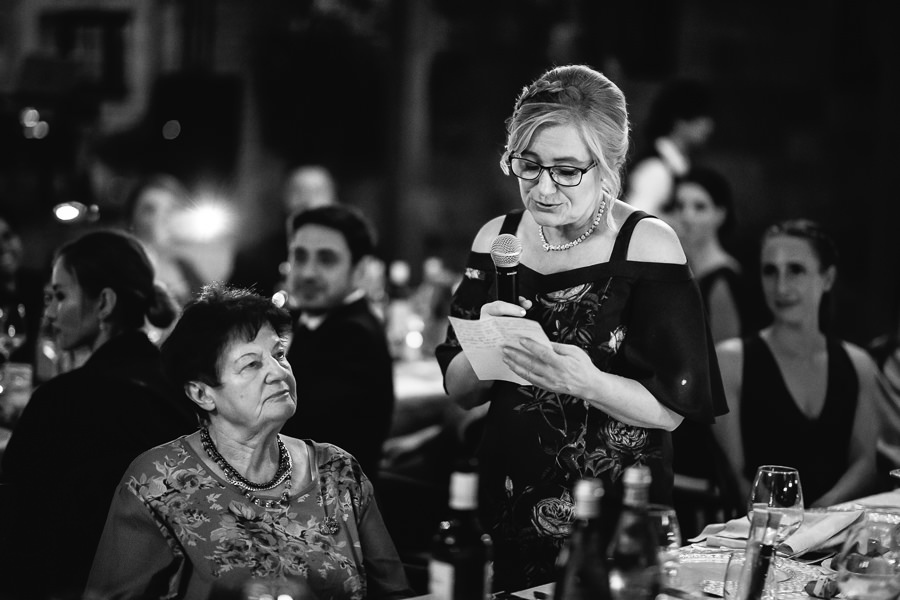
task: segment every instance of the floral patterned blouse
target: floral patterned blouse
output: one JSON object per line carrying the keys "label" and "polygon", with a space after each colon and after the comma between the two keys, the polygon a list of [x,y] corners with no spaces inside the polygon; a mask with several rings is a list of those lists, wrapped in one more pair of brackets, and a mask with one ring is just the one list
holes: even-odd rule
{"label": "floral patterned blouse", "polygon": [[[87,595],[108,598],[171,598],[206,599],[212,591],[233,589],[249,578],[272,579],[297,578],[306,580],[319,599],[403,598],[412,595],[396,550],[384,526],[370,484],[353,457],[335,446],[304,440],[309,449],[313,481],[292,496],[289,506],[267,509],[252,504],[239,490],[208,470],[184,437],[143,453],[131,465],[116,491],[86,589]],[[334,535],[322,526],[327,516],[337,519],[339,529]]]}
{"label": "floral patterned blouse", "polygon": [[[494,589],[522,589],[553,580],[556,555],[570,531],[574,514],[572,488],[579,477],[600,477],[606,490],[607,506],[618,506],[623,469],[632,464],[646,464],[652,471],[651,501],[671,503],[672,457],[670,434],[665,431],[626,425],[579,398],[555,393],[532,386],[496,381],[490,389],[490,405],[479,450],[481,520],[495,542]],[[637,211],[622,225],[609,261],[544,276],[521,263],[518,268],[518,292],[533,302],[526,317],[540,322],[551,341],[576,345],[585,350],[599,369],[639,381],[664,405],[689,419],[708,423],[727,410],[720,376],[697,288],[686,265],[626,261],[628,244],[636,222],[649,215]],[[451,315],[477,320],[482,304],[495,299],[495,270],[488,254],[471,253],[465,277],[453,297]],[[461,349],[451,327],[446,340],[436,352],[443,370]],[[500,232],[515,233],[522,212],[509,213]]]}

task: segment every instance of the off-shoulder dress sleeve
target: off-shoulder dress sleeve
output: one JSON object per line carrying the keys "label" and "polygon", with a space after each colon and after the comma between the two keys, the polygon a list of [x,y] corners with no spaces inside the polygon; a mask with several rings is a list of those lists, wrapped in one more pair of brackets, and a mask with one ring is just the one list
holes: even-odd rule
{"label": "off-shoulder dress sleeve", "polygon": [[719,368],[698,288],[686,265],[648,264],[641,269],[645,272],[634,281],[631,292],[627,319],[628,329],[619,353],[611,366],[611,372],[636,380],[649,390],[659,402],[690,420],[712,424],[715,417],[728,412]]}

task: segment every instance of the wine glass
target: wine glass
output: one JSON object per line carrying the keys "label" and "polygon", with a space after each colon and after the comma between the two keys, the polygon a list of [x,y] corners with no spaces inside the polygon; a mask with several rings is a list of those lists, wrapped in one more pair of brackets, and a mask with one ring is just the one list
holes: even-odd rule
{"label": "wine glass", "polygon": [[799,473],[796,468],[774,465],[763,465],[758,468],[754,480],[748,502],[748,517],[752,521],[752,515],[754,508],[764,508],[771,513],[780,514],[781,518],[777,529],[775,542],[776,546],[782,543],[800,527],[804,516],[804,508],[802,490]]}
{"label": "wine glass", "polygon": [[852,600],[884,600],[897,597],[900,592],[900,511],[880,509],[876,511],[866,511],[864,518],[850,529],[848,536],[839,553],[832,562],[832,568],[838,572],[837,584],[843,597]]}
{"label": "wine glass", "polygon": [[675,510],[670,506],[659,504],[649,504],[647,508],[647,514],[658,533],[659,561],[663,574],[670,584],[677,578],[679,566],[679,552],[682,545],[682,535]]}

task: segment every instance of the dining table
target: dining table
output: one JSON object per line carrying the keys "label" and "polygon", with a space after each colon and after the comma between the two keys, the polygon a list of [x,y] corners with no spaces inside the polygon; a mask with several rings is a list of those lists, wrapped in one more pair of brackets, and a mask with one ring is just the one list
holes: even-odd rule
{"label": "dining table", "polygon": [[[679,551],[677,571],[666,578],[662,591],[656,600],[709,600],[723,597],[724,578],[726,566],[732,553],[740,550],[739,544],[724,546],[715,541],[713,545],[707,545],[707,538],[682,546]],[[775,600],[807,600],[814,597],[808,591],[808,583],[836,575],[831,567],[828,553],[816,552],[809,555],[779,556],[775,569]],[[900,489],[864,497],[825,509],[817,509],[813,512],[900,511]],[[491,600],[549,600],[553,598],[554,583],[545,584],[520,590],[495,592]],[[431,594],[416,596],[413,600],[432,600]]]}

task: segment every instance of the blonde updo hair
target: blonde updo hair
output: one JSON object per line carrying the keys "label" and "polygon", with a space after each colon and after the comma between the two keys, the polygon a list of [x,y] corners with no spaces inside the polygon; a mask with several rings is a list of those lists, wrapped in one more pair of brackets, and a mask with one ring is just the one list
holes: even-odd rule
{"label": "blonde updo hair", "polygon": [[611,198],[617,198],[621,190],[622,172],[629,146],[629,124],[625,97],[619,87],[598,71],[583,65],[568,65],[554,68],[546,72],[521,92],[516,101],[513,113],[506,122],[507,138],[505,149],[501,159],[501,169],[508,175],[510,157],[525,150],[538,130],[545,126],[572,124],[577,128],[597,164],[604,188]]}

